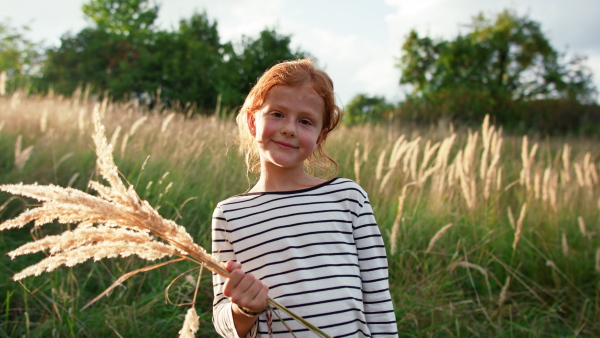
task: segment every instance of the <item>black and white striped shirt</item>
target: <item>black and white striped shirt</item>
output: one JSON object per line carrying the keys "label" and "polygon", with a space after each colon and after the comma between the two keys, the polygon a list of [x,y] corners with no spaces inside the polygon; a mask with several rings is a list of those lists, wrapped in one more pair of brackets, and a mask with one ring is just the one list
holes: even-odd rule
{"label": "black and white striped shirt", "polygon": [[[251,193],[234,196],[218,204],[213,214],[212,233],[212,251],[220,261],[234,260],[242,264],[243,270],[254,275],[269,287],[269,296],[334,337],[370,337],[397,336],[397,327],[392,302],[389,291],[387,261],[384,245],[366,193],[355,181],[342,178],[336,178],[317,186],[301,190],[285,192]],[[217,332],[226,337],[236,337],[229,300],[222,293],[225,279],[215,274],[213,278],[214,288],[213,321]],[[313,333],[283,313],[279,313],[297,337],[314,337]],[[248,336],[268,335],[267,319],[264,312]],[[273,314],[272,331],[274,336],[290,336],[288,329]]]}

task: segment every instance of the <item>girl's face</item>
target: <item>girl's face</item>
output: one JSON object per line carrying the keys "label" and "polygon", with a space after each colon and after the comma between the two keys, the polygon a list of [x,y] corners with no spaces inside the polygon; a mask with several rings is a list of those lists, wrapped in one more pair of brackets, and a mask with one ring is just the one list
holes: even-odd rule
{"label": "girl's face", "polygon": [[290,169],[296,169],[303,168],[303,162],[315,151],[327,132],[323,127],[324,115],[324,101],[309,84],[298,86],[276,86],[270,89],[263,105],[254,115],[254,135],[258,144],[261,164],[267,170],[269,165]]}

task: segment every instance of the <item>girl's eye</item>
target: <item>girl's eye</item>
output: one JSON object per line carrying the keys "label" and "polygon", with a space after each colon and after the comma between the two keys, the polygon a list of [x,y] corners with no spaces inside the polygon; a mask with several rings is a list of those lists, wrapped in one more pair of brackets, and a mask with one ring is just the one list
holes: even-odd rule
{"label": "girl's eye", "polygon": [[283,117],[283,114],[280,112],[276,111],[271,114],[274,117]]}
{"label": "girl's eye", "polygon": [[300,120],[300,122],[301,124],[309,126],[312,125],[312,121],[311,121],[307,119],[304,119]]}

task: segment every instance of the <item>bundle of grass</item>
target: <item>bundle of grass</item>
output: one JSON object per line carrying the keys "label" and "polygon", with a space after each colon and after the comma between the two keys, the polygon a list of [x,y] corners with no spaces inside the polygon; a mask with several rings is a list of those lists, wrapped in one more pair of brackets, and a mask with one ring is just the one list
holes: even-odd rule
{"label": "bundle of grass", "polygon": [[[78,224],[74,230],[66,231],[59,235],[48,236],[36,241],[27,243],[7,254],[12,258],[26,254],[47,251],[47,257],[35,264],[14,275],[13,279],[17,281],[29,276],[37,276],[44,272],[49,272],[63,265],[70,267],[91,259],[97,261],[104,258],[126,257],[134,255],[149,261],[170,257],[177,258],[124,274],[108,289],[85,306],[89,306],[125,280],[137,273],[185,260],[191,261],[200,266],[228,278],[229,273],[220,262],[200,246],[195,243],[184,227],[164,218],[146,201],[141,199],[132,186],[126,187],[120,177],[112,155],[112,147],[107,141],[104,128],[100,119],[100,109],[97,105],[94,110],[94,119],[95,131],[93,136],[97,155],[97,167],[101,176],[110,184],[107,186],[95,181],[90,182],[90,188],[97,192],[97,196],[75,189],[51,185],[23,184],[1,185],[0,190],[14,194],[32,198],[42,202],[41,206],[25,211],[15,218],[0,224],[0,230],[20,228],[33,221],[36,227],[56,221],[63,224]],[[268,304],[272,312],[279,316],[272,308],[277,308],[298,321],[319,336],[328,337],[324,332],[269,297]],[[198,317],[192,304],[179,335],[185,337],[193,336],[198,329]]]}

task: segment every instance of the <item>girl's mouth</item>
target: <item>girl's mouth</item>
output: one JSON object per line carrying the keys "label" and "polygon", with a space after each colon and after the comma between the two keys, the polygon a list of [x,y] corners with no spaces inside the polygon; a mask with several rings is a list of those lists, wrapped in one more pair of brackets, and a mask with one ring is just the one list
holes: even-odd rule
{"label": "girl's mouth", "polygon": [[293,145],[285,142],[273,141],[274,143],[283,148],[288,149],[290,149],[297,148]]}

